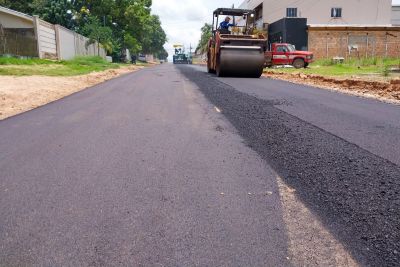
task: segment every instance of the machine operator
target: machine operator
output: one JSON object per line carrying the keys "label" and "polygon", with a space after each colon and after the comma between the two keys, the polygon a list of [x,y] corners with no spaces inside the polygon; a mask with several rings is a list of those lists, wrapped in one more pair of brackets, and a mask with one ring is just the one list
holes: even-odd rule
{"label": "machine operator", "polygon": [[228,28],[236,25],[228,23],[230,22],[231,18],[229,16],[227,17],[226,17],[224,21],[220,23],[220,29],[225,29],[227,30],[230,29]]}

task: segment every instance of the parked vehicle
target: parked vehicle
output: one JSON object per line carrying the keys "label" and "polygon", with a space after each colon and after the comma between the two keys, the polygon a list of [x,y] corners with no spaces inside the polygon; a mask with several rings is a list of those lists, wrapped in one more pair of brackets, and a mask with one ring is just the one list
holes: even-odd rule
{"label": "parked vehicle", "polygon": [[296,50],[295,46],[291,44],[283,43],[272,43],[270,51],[265,52],[265,66],[270,67],[278,65],[291,65],[296,68],[306,68],[309,64],[313,62],[313,53],[308,51],[300,51]]}

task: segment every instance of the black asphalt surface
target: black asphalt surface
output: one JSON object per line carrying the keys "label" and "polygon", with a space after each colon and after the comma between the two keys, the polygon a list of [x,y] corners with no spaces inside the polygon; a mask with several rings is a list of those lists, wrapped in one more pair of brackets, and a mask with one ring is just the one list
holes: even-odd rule
{"label": "black asphalt surface", "polygon": [[399,121],[400,107],[375,101],[330,92],[320,89],[265,79],[244,79],[224,78],[218,79],[208,74],[201,68],[180,67],[181,72],[199,87],[206,97],[219,108],[246,141],[249,146],[260,154],[281,176],[285,181],[295,188],[298,195],[323,221],[326,227],[330,229],[362,265],[375,266],[400,266],[400,212]]}
{"label": "black asphalt surface", "polygon": [[337,238],[362,266],[398,266],[400,261],[400,205],[399,128],[399,106],[269,79],[217,78],[206,73],[203,68],[165,64],[112,80],[23,114],[0,121],[0,266],[290,266],[289,239],[283,216],[284,212],[277,184],[277,175],[296,190],[296,194]]}
{"label": "black asphalt surface", "polygon": [[[243,140],[226,120],[172,64],[150,68],[112,80],[23,114],[0,121],[0,266],[289,266],[286,233],[275,173],[258,154],[245,145]],[[199,72],[195,79],[210,79]],[[211,79],[212,84],[221,85],[216,80]]]}

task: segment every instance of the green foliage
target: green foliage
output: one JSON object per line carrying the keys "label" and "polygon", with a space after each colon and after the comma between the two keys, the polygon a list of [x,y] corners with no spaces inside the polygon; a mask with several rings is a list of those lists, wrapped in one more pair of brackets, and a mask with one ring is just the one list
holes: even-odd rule
{"label": "green foliage", "polygon": [[314,63],[310,64],[309,68],[305,69],[281,68],[275,70],[292,73],[290,72],[300,72],[308,74],[315,74],[327,76],[345,76],[358,75],[365,76],[363,75],[382,76],[386,77],[390,75],[390,68],[397,65],[399,63],[399,59],[393,58],[368,58],[356,59],[347,59],[342,63],[335,64],[331,59],[324,59],[316,60]]}
{"label": "green foliage", "polygon": [[163,46],[167,40],[166,34],[165,33],[161,26],[161,23],[158,16],[154,15],[153,15],[148,18],[147,19],[144,25],[142,36],[141,40],[143,48],[142,52],[145,53],[154,54],[164,49]]}
{"label": "green foliage", "polygon": [[90,33],[91,40],[102,40],[101,43],[114,58],[119,58],[123,54],[125,49],[129,49],[131,53],[135,54],[140,53],[151,53],[156,54],[163,53],[163,46],[167,40],[166,35],[161,25],[159,17],[151,14],[152,0],[0,0],[0,5],[6,6],[15,10],[29,14],[37,14],[43,19],[54,24],[59,24],[84,35]]}
{"label": "green foliage", "polygon": [[33,9],[34,3],[33,5],[33,0],[0,0],[0,6],[2,6],[15,10],[25,13],[31,14],[33,12],[34,8]]}
{"label": "green foliage", "polygon": [[21,59],[13,57],[0,57],[0,65],[46,65],[53,64],[54,62],[54,61],[42,59],[35,59],[37,58],[30,59],[32,58]]}
{"label": "green foliage", "polygon": [[165,60],[167,59],[169,55],[168,53],[164,48],[163,50],[157,53],[156,56],[157,58],[161,60]]}
{"label": "green foliage", "polygon": [[128,33],[126,33],[124,37],[124,43],[125,47],[131,51],[131,53],[135,54],[139,53],[142,49],[142,47],[138,40],[130,34]]}
{"label": "green foliage", "polygon": [[390,69],[388,65],[386,65],[383,67],[382,74],[384,77],[388,77],[390,74]]}
{"label": "green foliage", "polygon": [[205,24],[201,29],[201,38],[198,45],[196,49],[196,53],[204,53],[208,50],[207,49],[208,42],[212,35],[212,28],[211,24],[209,24],[205,23]]}
{"label": "green foliage", "polygon": [[[89,38],[89,43],[87,44],[91,44],[97,42],[97,43],[102,45],[107,51],[112,52],[112,41],[111,43],[112,37],[112,29],[106,26],[102,26],[98,18],[93,16],[89,16],[88,21],[85,25],[82,30],[83,34]],[[98,49],[98,55],[100,55],[99,52],[99,46]]]}
{"label": "green foliage", "polygon": [[109,63],[100,57],[95,56],[93,57],[77,57],[71,60],[65,61],[57,61],[37,59],[4,58],[0,57],[0,75],[15,75],[19,76],[32,75],[61,76],[70,76],[86,74],[95,71],[101,71],[112,68],[119,68],[118,64]]}
{"label": "green foliage", "polygon": [[51,23],[61,25],[68,28],[74,28],[74,23],[72,18],[73,14],[74,7],[71,1],[61,0],[54,0],[50,1],[44,0],[34,0],[33,5],[34,9],[33,13],[40,16],[44,20]]}

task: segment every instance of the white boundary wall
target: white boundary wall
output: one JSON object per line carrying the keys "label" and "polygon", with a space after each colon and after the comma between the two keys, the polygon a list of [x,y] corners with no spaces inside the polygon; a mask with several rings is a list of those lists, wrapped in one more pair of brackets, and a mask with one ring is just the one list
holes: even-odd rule
{"label": "white boundary wall", "polygon": [[98,55],[105,59],[106,53],[104,49],[96,43],[88,45],[89,39],[79,34],[59,25],[54,25],[44,21],[35,16],[34,17],[34,22],[35,34],[38,41],[38,52],[39,58],[44,58],[64,60],[68,60],[78,56],[96,56]]}
{"label": "white boundary wall", "polygon": [[55,29],[54,25],[51,24],[44,21],[40,20],[38,26],[39,24],[38,31],[38,40],[40,49],[40,53],[42,57],[49,58],[57,58],[57,46]]}
{"label": "white boundary wall", "polygon": [[98,50],[97,43],[88,45],[89,39],[77,33],[58,25],[55,25],[56,33],[58,39],[57,44],[58,42],[58,58],[61,60],[68,60],[73,58],[76,56],[94,56],[98,55],[105,59],[106,55],[106,52],[101,46]]}

